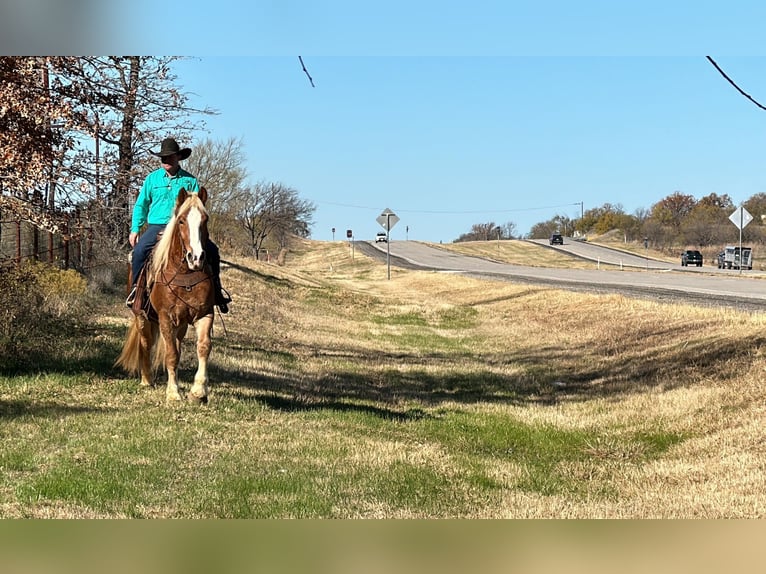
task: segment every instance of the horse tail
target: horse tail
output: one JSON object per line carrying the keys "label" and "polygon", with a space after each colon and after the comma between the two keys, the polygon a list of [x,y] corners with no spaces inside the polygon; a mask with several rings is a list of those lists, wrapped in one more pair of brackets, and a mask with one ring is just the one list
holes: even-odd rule
{"label": "horse tail", "polygon": [[138,374],[140,371],[140,346],[141,330],[138,324],[137,318],[133,316],[121,353],[113,365],[122,367],[125,371],[131,374]]}
{"label": "horse tail", "polygon": [[153,323],[152,325],[154,330],[154,342],[155,340],[154,352],[152,362],[152,368],[155,372],[165,367],[165,363],[166,353],[164,339],[159,334],[159,326]]}

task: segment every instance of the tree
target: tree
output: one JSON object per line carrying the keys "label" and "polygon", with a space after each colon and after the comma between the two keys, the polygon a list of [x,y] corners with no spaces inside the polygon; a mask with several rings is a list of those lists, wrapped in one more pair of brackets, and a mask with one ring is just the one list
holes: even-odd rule
{"label": "tree", "polygon": [[701,198],[683,219],[680,228],[681,234],[680,238],[684,243],[701,247],[708,246],[724,242],[731,223],[727,221],[734,208],[733,202],[728,194],[720,195],[712,193]]}
{"label": "tree", "polygon": [[513,221],[509,221],[501,226],[501,234],[500,239],[512,239],[516,237],[517,231],[517,226]]}
{"label": "tree", "polygon": [[[75,203],[87,204],[113,216],[105,222],[100,237],[112,237],[116,243],[124,243],[129,229],[130,210],[144,175],[157,166],[147,152],[165,137],[171,135],[180,141],[189,140],[189,135],[201,125],[191,120],[194,115],[216,113],[208,108],[200,110],[188,107],[186,94],[182,92],[172,71],[172,64],[177,57],[126,57],[113,56],[56,59],[55,77],[79,121],[80,136],[78,144],[62,165],[65,194],[71,205]],[[104,182],[109,182],[106,189],[102,189]]]}
{"label": "tree", "polygon": [[60,126],[73,121],[71,108],[55,87],[51,88],[48,77],[47,59],[43,58],[25,57],[0,57],[0,176],[3,180],[5,190],[14,195],[28,197],[32,189],[47,181],[56,147],[64,142],[63,131],[51,128],[54,121]]}
{"label": "tree", "polygon": [[300,199],[296,190],[279,183],[270,183],[260,182],[245,191],[236,201],[235,216],[238,223],[247,231],[253,255],[259,260],[265,240],[270,236],[278,247],[286,249],[290,235],[309,237],[315,206],[309,201]]}
{"label": "tree", "polygon": [[[487,241],[493,239],[498,239],[498,228],[500,231],[500,238],[505,238],[503,235],[503,228],[498,226],[495,222],[487,222],[485,223],[481,223],[473,224],[469,232],[461,235],[454,241],[454,243],[472,241]],[[515,230],[515,224],[509,221],[506,225],[506,229],[510,231]]]}
{"label": "tree", "polygon": [[677,191],[651,206],[651,218],[655,220],[659,223],[670,227],[677,231],[680,230],[681,224],[683,219],[690,214],[697,202],[693,196]]}
{"label": "tree", "polygon": [[[43,211],[49,196],[52,202],[55,179],[54,161],[59,149],[67,149],[72,146],[72,138],[66,136],[65,128],[76,125],[76,119],[69,101],[63,96],[59,82],[50,82],[49,65],[51,61],[60,62],[65,58],[0,57],[0,208],[12,213],[50,231],[59,230],[61,222],[59,217]],[[48,197],[43,197],[46,187]]]}
{"label": "tree", "polygon": [[[753,215],[753,222],[757,225],[766,225],[766,193],[760,192],[752,196],[746,201],[743,204],[746,210]],[[732,205],[732,212],[733,210],[734,206]]]}
{"label": "tree", "polygon": [[193,153],[185,162],[185,169],[195,175],[201,184],[207,188],[210,199],[208,205],[210,216],[210,232],[217,243],[233,243],[234,230],[237,226],[236,217],[237,206],[242,204],[241,199],[246,196],[245,181],[247,175],[242,139],[230,138],[224,141],[205,140],[193,145]]}
{"label": "tree", "polygon": [[529,237],[535,239],[549,238],[552,233],[559,231],[559,227],[558,222],[553,219],[547,221],[538,223],[533,225],[530,230]]}

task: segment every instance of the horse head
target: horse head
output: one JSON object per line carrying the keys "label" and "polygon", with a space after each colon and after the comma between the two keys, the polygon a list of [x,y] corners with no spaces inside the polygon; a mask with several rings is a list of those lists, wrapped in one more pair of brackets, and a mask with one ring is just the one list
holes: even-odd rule
{"label": "horse head", "polygon": [[198,193],[188,193],[184,187],[179,192],[174,213],[175,225],[175,231],[178,233],[181,245],[183,259],[190,271],[198,271],[204,267],[206,260],[205,248],[208,240],[208,215],[205,205],[207,198],[207,191],[203,186]]}

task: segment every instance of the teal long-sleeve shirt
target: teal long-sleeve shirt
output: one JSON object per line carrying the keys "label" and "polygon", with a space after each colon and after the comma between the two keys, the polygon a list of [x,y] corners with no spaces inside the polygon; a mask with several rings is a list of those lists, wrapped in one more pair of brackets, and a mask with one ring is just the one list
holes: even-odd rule
{"label": "teal long-sleeve shirt", "polygon": [[163,168],[159,168],[148,175],[145,179],[135,203],[132,217],[131,232],[138,233],[145,223],[153,225],[165,225],[171,219],[177,196],[181,188],[185,188],[189,192],[199,192],[199,185],[197,179],[187,171],[180,169],[174,176],[170,176]]}

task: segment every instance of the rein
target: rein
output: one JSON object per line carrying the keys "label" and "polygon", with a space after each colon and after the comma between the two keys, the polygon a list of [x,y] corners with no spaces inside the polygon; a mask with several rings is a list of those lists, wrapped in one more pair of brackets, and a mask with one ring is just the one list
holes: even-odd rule
{"label": "rein", "polygon": [[163,269],[158,275],[155,282],[164,285],[174,297],[189,308],[198,313],[202,308],[190,304],[175,288],[180,288],[190,294],[194,287],[206,281],[210,281],[211,285],[211,290],[213,288],[212,275],[203,269],[196,271],[189,271],[186,265],[185,254],[188,250],[181,234],[177,233],[176,237],[180,245],[180,255],[177,266],[173,272]]}

